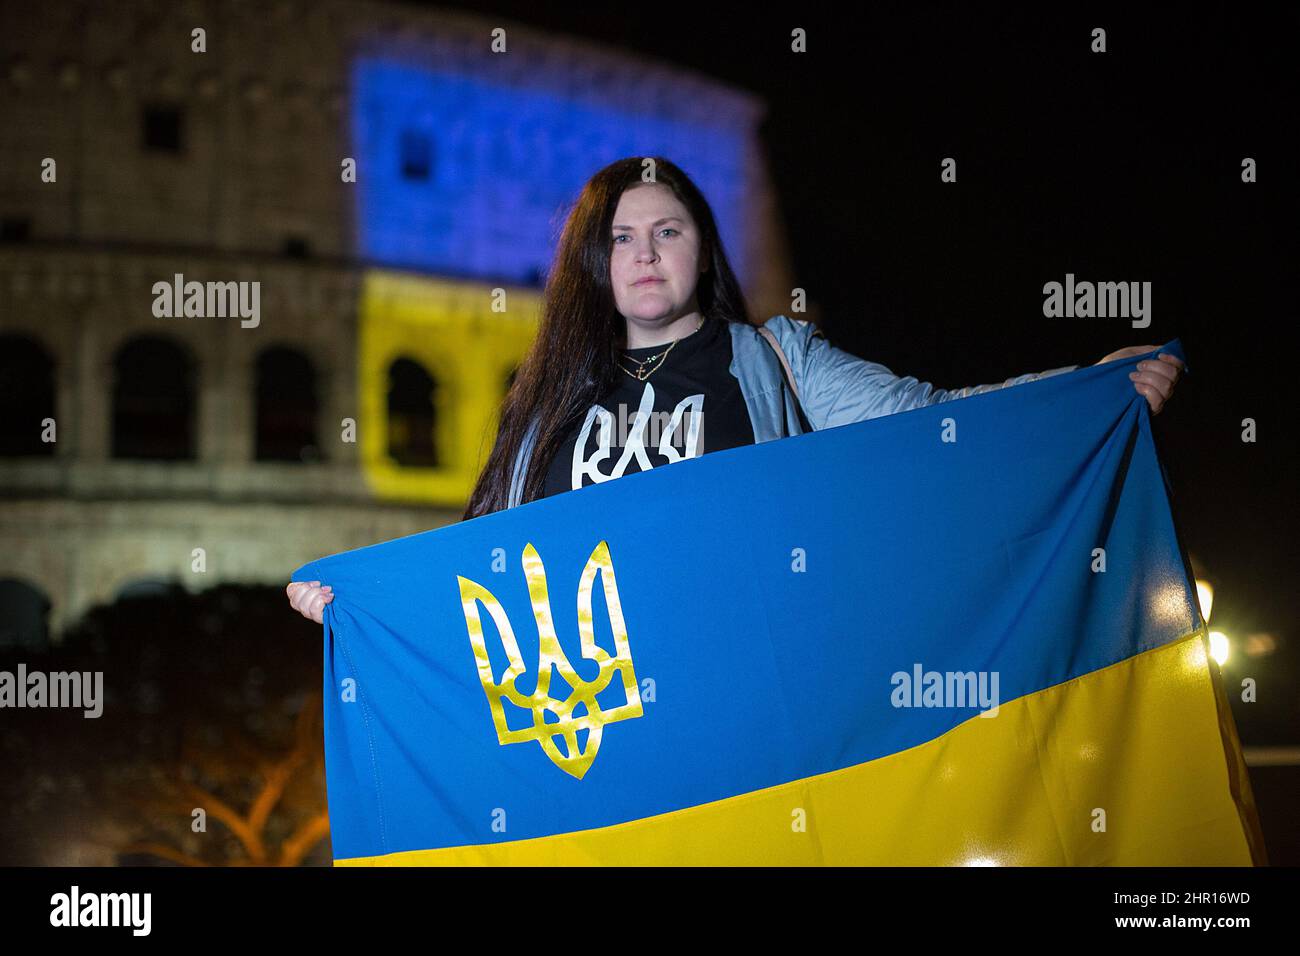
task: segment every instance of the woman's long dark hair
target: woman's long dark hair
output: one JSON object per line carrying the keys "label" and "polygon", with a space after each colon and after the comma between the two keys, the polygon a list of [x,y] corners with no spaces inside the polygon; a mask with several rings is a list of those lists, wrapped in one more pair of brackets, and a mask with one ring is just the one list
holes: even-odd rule
{"label": "woman's long dark hair", "polygon": [[[533,415],[541,421],[523,489],[522,503],[541,498],[547,469],[572,423],[612,388],[618,377],[617,352],[626,346],[626,322],[617,310],[610,279],[613,217],[624,190],[642,185],[643,157],[617,160],[599,171],[586,183],[563,227],[552,270],[545,283],[539,331],[502,405],[495,444],[467,503],[463,520],[506,509],[515,459]],[[689,212],[700,234],[700,257],[709,264],[697,285],[697,299],[701,314],[708,318],[751,324],[745,302],[722,246],[712,211],[701,192],[686,174],[668,159],[654,157],[655,182],[669,187]]]}

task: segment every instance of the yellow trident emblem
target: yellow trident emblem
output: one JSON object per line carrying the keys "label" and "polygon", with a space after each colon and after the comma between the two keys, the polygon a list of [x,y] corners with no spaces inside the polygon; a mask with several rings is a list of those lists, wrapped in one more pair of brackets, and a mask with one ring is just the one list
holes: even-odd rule
{"label": "yellow trident emblem", "polygon": [[[605,724],[641,716],[643,712],[608,544],[602,540],[591,554],[583,570],[577,592],[577,616],[582,657],[598,662],[599,673],[590,683],[579,678],[559,644],[551,614],[545,571],[538,553],[529,542],[524,549],[522,561],[539,637],[540,648],[536,690],[528,697],[516,690],[515,680],[526,671],[508,616],[495,596],[484,587],[458,574],[462,605],[480,679],[488,700],[500,745],[537,740],[554,764],[580,780],[595,760]],[[615,645],[613,658],[595,642],[592,609],[593,584],[599,570]],[[481,601],[495,623],[510,664],[498,684],[488,656],[478,606]],[[622,678],[625,703],[604,711],[595,699],[611,682],[616,671]],[[502,698],[532,713],[533,727],[511,731],[506,722]],[[558,702],[549,692],[551,676],[555,669],[572,690],[566,699]],[[589,731],[585,750],[579,751],[577,733],[583,729]],[[546,723],[547,710],[556,716],[557,722]],[[555,742],[562,736],[566,746],[563,753]]]}

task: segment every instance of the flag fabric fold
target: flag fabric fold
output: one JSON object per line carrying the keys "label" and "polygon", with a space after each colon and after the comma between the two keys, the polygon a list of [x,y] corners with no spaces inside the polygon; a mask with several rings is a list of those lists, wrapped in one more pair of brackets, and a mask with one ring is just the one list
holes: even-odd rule
{"label": "flag fabric fold", "polygon": [[336,598],[325,608],[324,683],[327,786],[335,865],[1134,865],[1249,865],[1265,861],[1245,765],[1174,522],[1145,399],[1131,387],[1133,358],[868,421],[690,459],[450,526],[315,560],[292,576],[331,584]]}

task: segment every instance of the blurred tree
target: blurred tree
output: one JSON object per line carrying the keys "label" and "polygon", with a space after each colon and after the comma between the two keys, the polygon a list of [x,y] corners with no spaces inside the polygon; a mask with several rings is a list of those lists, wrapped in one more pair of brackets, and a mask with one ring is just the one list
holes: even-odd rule
{"label": "blurred tree", "polygon": [[[185,753],[166,778],[165,786],[134,801],[147,819],[163,821],[177,816],[193,829],[196,810],[202,810],[208,820],[220,822],[237,840],[238,853],[215,862],[226,865],[297,866],[329,832],[328,814],[320,799],[319,784],[324,772],[320,693],[313,693],[298,714],[292,747],[280,754],[267,754],[262,743],[238,731],[226,747],[216,747],[197,741],[186,741]],[[128,844],[121,852],[130,855],[151,855],[183,865],[210,865],[213,861],[186,851],[184,839],[171,844],[157,839]],[[253,797],[244,810],[238,809],[238,795],[252,791]],[[196,776],[217,783],[211,791],[189,778]],[[285,820],[273,819],[278,812]]]}
{"label": "blurred tree", "polygon": [[[0,737],[0,865],[289,865],[330,863],[321,720],[321,628],[288,610],[281,588],[225,585],[192,595],[179,587],[94,608],[59,644],[43,649],[0,648],[1,670],[102,672],[102,716],[90,719],[77,709],[30,708],[6,710]],[[207,826],[195,827],[193,810],[203,809]]]}

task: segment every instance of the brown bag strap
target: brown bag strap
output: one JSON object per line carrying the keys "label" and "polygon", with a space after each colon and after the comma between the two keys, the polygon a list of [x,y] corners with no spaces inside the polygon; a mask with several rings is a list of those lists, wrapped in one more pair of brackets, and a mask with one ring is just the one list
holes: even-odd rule
{"label": "brown bag strap", "polygon": [[797,401],[800,398],[791,367],[773,332],[764,326],[757,326],[757,331],[765,337],[774,350],[783,368],[791,389]]}
{"label": "brown bag strap", "polygon": [[794,397],[794,403],[799,422],[805,433],[810,432],[814,430],[803,409],[792,369],[774,333],[769,329],[763,326],[756,326],[757,331],[766,339],[775,352],[783,369],[786,380]]}

